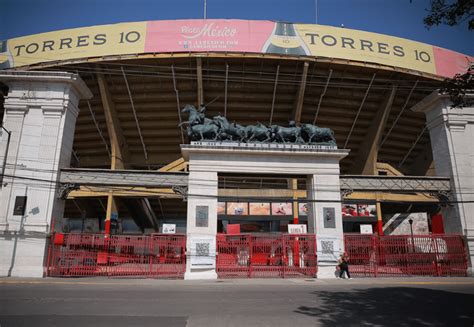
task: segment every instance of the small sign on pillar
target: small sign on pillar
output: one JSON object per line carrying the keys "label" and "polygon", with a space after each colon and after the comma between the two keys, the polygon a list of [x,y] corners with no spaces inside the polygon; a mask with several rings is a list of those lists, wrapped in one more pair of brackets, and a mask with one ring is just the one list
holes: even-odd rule
{"label": "small sign on pillar", "polygon": [[208,221],[209,211],[209,207],[207,206],[196,206],[196,227],[208,227]]}
{"label": "small sign on pillar", "polygon": [[324,228],[336,228],[335,217],[335,208],[329,207],[324,207],[323,210]]}

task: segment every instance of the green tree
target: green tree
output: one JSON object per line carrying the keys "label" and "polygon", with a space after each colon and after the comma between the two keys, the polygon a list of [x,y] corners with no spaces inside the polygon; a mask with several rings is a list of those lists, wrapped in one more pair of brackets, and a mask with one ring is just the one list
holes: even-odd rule
{"label": "green tree", "polygon": [[444,24],[451,26],[458,25],[468,19],[468,30],[474,30],[474,0],[458,0],[454,1],[444,0],[431,0],[431,5],[430,14],[424,18],[424,23],[427,28]]}

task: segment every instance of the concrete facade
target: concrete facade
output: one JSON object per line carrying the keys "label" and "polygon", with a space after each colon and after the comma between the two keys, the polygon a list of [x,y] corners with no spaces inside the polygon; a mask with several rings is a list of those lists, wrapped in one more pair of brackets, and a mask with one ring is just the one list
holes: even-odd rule
{"label": "concrete facade", "polygon": [[429,130],[436,173],[439,176],[449,176],[451,180],[451,203],[443,209],[443,220],[446,233],[462,234],[466,237],[469,257],[468,275],[473,275],[474,253],[474,137],[474,107],[452,108],[448,95],[439,95],[436,91],[416,105],[412,110],[426,113],[427,126]]}
{"label": "concrete facade", "polygon": [[[217,209],[218,173],[272,174],[276,176],[302,175],[307,176],[308,199],[309,207],[308,217],[309,233],[316,233],[318,242],[318,277],[329,278],[335,278],[334,271],[339,254],[344,251],[339,174],[339,161],[348,154],[350,150],[340,150],[330,147],[324,147],[275,144],[251,144],[208,142],[195,142],[194,144],[181,146],[184,159],[189,161],[188,217],[187,217],[188,253],[191,257],[190,263],[196,253],[193,238],[203,239],[207,238],[209,243],[214,243],[206,246],[209,250],[207,259],[214,264],[207,269],[203,266],[194,268],[188,261],[185,279],[218,278],[215,270],[215,241],[217,230]],[[200,227],[196,225],[199,220],[198,215],[206,216],[199,210],[207,207],[208,225]]]}
{"label": "concrete facade", "polygon": [[[1,72],[0,80],[10,88],[4,104],[5,112],[2,126],[11,133],[6,162],[4,179],[0,191],[0,276],[43,277],[43,265],[46,249],[46,236],[50,230],[53,217],[62,218],[65,201],[58,199],[58,173],[61,168],[69,167],[72,149],[76,119],[79,111],[78,103],[81,98],[90,98],[92,95],[82,80],[76,75],[68,73],[44,72]],[[7,137],[2,137],[0,162],[3,164],[7,148]],[[26,197],[26,204],[22,210],[17,206],[19,197]]]}

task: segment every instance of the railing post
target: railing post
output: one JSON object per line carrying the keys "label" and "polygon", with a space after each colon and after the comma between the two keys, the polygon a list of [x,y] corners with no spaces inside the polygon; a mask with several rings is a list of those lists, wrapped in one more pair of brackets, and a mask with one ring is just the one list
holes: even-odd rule
{"label": "railing post", "polygon": [[249,234],[246,236],[248,237],[249,251],[249,260],[248,264],[249,266],[248,277],[251,278],[252,276],[252,265],[253,247],[253,243],[252,236],[253,235]]}

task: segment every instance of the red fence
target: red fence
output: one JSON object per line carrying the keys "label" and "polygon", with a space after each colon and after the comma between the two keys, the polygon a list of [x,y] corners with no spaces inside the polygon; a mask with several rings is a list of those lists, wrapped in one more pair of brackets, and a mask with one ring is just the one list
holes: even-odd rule
{"label": "red fence", "polygon": [[361,277],[394,276],[467,276],[467,254],[464,239],[458,235],[418,235],[413,237],[409,235],[391,236],[363,235],[357,234],[345,234],[345,249],[349,256],[350,270],[351,274]]}
{"label": "red fence", "polygon": [[233,235],[219,234],[217,237],[217,247],[216,270],[219,278],[272,278],[279,277],[283,278],[288,277],[314,277],[317,271],[316,244],[316,238],[314,234],[295,235],[285,234],[245,234]]}
{"label": "red fence", "polygon": [[116,235],[107,237],[103,234],[53,234],[48,255],[47,275],[60,277],[87,276],[113,276],[122,277],[126,276],[160,278],[183,278],[185,270],[185,253],[186,239],[185,235],[171,235],[157,234],[146,236]]}

